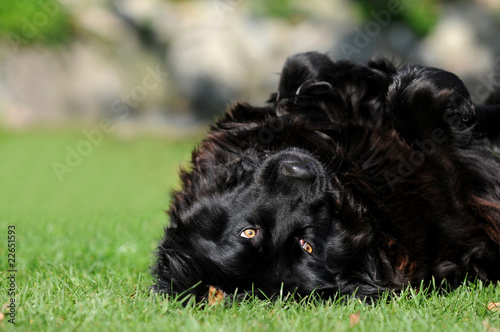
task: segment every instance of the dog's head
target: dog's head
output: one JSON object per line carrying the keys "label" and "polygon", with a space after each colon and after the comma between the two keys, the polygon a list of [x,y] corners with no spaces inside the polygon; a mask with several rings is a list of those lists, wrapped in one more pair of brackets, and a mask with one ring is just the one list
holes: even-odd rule
{"label": "dog's head", "polygon": [[[327,174],[321,162],[308,152],[291,148],[270,155],[256,153],[244,158],[233,156],[230,175],[226,170],[214,175],[214,191],[195,197],[182,208],[171,209],[171,227],[166,230],[166,236],[159,248],[159,260],[156,272],[159,278],[159,291],[179,293],[201,282],[198,286],[191,289],[193,293],[203,297],[210,285],[229,293],[237,292],[250,292],[254,289],[262,291],[266,296],[271,296],[280,291],[310,294],[313,290],[330,287],[331,279],[325,267],[325,241],[331,230],[331,218],[329,210]],[[240,180],[225,178],[235,183],[216,184],[227,174],[230,178],[239,172]]]}
{"label": "dog's head", "polygon": [[[189,292],[201,297],[206,296],[210,285],[229,293],[255,292],[271,296],[283,291],[309,295],[314,290],[320,293],[335,293],[342,287],[353,293],[361,282],[371,284],[377,273],[372,271],[376,262],[365,259],[374,252],[364,249],[373,246],[376,237],[371,220],[378,209],[377,199],[357,165],[353,164],[344,147],[348,142],[347,132],[369,145],[372,139],[363,128],[350,128],[355,117],[369,121],[369,111],[384,112],[383,99],[388,89],[390,68],[385,74],[381,63],[369,66],[346,63],[334,64],[325,55],[310,54],[291,58],[285,66],[278,92],[273,96],[269,107],[257,108],[244,103],[237,104],[212,128],[198,149],[193,152],[191,170],[181,173],[182,189],[174,195],[169,213],[170,224],[159,247],[157,264],[153,267],[158,291],[173,294]],[[344,287],[349,282],[353,285]]]}

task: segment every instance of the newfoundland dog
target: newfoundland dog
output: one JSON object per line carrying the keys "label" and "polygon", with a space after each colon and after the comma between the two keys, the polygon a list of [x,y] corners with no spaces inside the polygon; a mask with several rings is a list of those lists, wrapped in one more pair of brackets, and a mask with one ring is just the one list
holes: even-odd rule
{"label": "newfoundland dog", "polygon": [[234,294],[252,293],[269,297],[288,291],[306,295],[314,291],[327,296],[353,294],[359,297],[375,298],[385,290],[395,290],[433,280],[458,285],[468,278],[493,281],[500,280],[500,142],[500,89],[494,92],[483,105],[473,103],[462,81],[454,74],[438,69],[414,65],[398,68],[386,61],[372,61],[364,65],[343,61],[335,63],[324,54],[306,53],[290,57],[283,68],[278,89],[264,107],[255,107],[243,102],[237,103],[212,127],[199,147],[193,152],[191,167],[181,172],[182,189],[174,193],[169,213],[170,223],[157,250],[157,261],[153,269],[156,291],[168,294],[192,294],[205,299],[211,286],[225,293]]}

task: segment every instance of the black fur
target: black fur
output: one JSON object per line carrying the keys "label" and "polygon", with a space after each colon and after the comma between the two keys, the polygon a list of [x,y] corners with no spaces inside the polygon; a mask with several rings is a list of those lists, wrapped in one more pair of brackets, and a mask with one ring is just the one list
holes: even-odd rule
{"label": "black fur", "polygon": [[385,289],[399,290],[402,286],[435,279],[457,285],[467,277],[495,281],[500,280],[500,151],[498,144],[500,117],[500,89],[489,98],[486,105],[473,105],[466,87],[455,75],[438,69],[412,65],[398,69],[387,61],[374,61],[364,65],[333,61],[320,53],[305,53],[290,57],[284,67],[278,89],[266,107],[254,107],[242,102],[235,105],[212,127],[204,141],[193,153],[191,168],[181,173],[183,188],[174,194],[169,214],[170,224],[158,249],[158,260],[153,269],[157,291],[169,294],[188,292],[204,298],[210,285],[227,293],[255,291],[270,296],[283,292],[311,293],[315,290],[323,295],[346,294],[375,297]]}

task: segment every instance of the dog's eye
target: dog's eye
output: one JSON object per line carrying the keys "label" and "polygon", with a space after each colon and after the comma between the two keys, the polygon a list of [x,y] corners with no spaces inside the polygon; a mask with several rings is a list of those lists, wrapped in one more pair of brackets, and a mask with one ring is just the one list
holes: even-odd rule
{"label": "dog's eye", "polygon": [[242,237],[248,239],[250,239],[256,236],[257,234],[257,230],[255,229],[250,229],[250,228],[245,230],[239,235]]}
{"label": "dog's eye", "polygon": [[311,253],[313,252],[313,248],[312,247],[309,243],[302,239],[300,241],[301,248],[302,247],[306,252]]}

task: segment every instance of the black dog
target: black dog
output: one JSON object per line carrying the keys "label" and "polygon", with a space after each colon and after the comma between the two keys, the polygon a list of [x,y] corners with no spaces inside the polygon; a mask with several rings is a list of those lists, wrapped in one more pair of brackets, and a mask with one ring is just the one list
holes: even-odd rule
{"label": "black dog", "polygon": [[[375,297],[386,289],[397,290],[406,285],[434,279],[457,285],[468,277],[496,281],[500,279],[500,149],[497,144],[500,131],[500,105],[474,105],[464,85],[455,75],[441,70],[419,66],[409,66],[399,69],[384,60],[361,65],[345,62],[332,62],[327,56],[317,53],[293,55],[285,64],[277,93],[273,94],[268,106],[259,108],[238,102],[211,130],[193,155],[191,168],[181,174],[183,188],[174,195],[169,213],[170,224],[159,247],[157,264],[153,267],[157,291],[168,294],[191,293],[203,299],[211,285],[229,294],[251,292],[272,296],[281,292],[340,294]],[[500,89],[488,99],[493,102],[500,100]]]}

